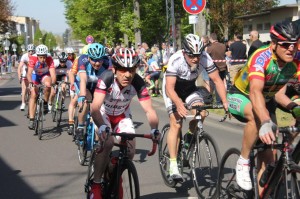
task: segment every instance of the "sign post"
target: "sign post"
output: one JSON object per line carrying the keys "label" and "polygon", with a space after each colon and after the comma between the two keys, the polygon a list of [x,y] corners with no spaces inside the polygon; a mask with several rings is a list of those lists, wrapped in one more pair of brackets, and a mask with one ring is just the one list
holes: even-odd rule
{"label": "sign post", "polygon": [[185,10],[190,14],[192,14],[189,17],[189,24],[193,24],[194,33],[195,35],[195,26],[198,22],[198,17],[197,15],[202,12],[205,8],[206,4],[206,0],[183,0],[182,3]]}

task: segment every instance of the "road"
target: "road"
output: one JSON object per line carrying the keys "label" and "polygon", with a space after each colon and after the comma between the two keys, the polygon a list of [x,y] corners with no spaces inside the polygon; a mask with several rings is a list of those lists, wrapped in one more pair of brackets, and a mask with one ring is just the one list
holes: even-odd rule
{"label": "road", "polygon": [[[16,79],[0,81],[0,174],[1,178],[0,187],[0,199],[17,199],[21,198],[40,199],[80,199],[85,198],[84,187],[85,178],[87,167],[79,165],[77,155],[76,147],[70,136],[66,133],[67,127],[67,113],[63,113],[63,121],[60,127],[56,128],[50,118],[50,114],[46,115],[45,128],[45,132],[41,140],[34,136],[32,131],[27,128],[28,120],[25,118],[24,113],[19,110],[21,89]],[[192,181],[185,181],[182,185],[175,188],[170,188],[164,185],[160,174],[157,153],[152,157],[147,157],[146,153],[151,148],[151,141],[140,139],[137,143],[137,153],[134,160],[139,176],[142,199],[183,198],[197,198]],[[212,114],[205,121],[205,130],[211,134],[217,141],[221,154],[230,147],[235,146],[240,148],[242,133],[242,125],[234,120],[219,123],[220,116],[216,116]],[[141,133],[151,131],[144,114],[135,98],[132,103],[132,107],[133,119],[136,125],[137,131]],[[153,104],[160,118],[160,130],[168,121],[168,117],[161,98],[154,98]]]}

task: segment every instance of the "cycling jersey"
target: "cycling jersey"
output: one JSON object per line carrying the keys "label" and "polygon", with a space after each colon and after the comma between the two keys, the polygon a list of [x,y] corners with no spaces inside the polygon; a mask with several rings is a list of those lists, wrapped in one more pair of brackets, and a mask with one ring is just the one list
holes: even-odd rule
{"label": "cycling jersey", "polygon": [[87,74],[87,81],[86,88],[92,92],[93,94],[93,92],[96,87],[97,82],[102,72],[109,68],[109,61],[107,56],[103,57],[103,61],[102,65],[99,70],[95,70],[90,63],[88,59],[88,55],[81,55],[78,60],[78,71],[76,77],[75,83],[76,83],[78,88],[80,88],[80,78],[79,73],[84,72]]}
{"label": "cycling jersey", "polygon": [[107,70],[101,74],[100,78],[99,78],[95,92],[103,93],[106,95],[104,103],[101,107],[101,111],[110,116],[117,116],[122,114],[129,110],[129,105],[133,97],[136,95],[140,101],[150,99],[150,97],[145,83],[141,77],[136,73],[131,84],[121,89],[119,85],[116,80],[114,74],[111,70]]}
{"label": "cycling jersey", "polygon": [[234,85],[238,90],[247,95],[249,95],[249,86],[250,80],[255,79],[259,79],[264,81],[264,85],[263,94],[267,100],[273,97],[277,91],[279,91],[283,86],[289,82],[297,81],[297,77],[300,75],[297,73],[298,69],[298,61],[296,60],[293,62],[287,63],[284,67],[280,68],[277,63],[276,56],[272,52],[271,46],[266,46],[257,50],[250,58],[244,67],[239,71],[235,77]]}
{"label": "cycling jersey", "polygon": [[64,77],[65,77],[72,66],[72,62],[68,60],[67,60],[66,64],[63,66],[59,64],[61,63],[57,63],[55,64],[56,80],[58,81],[62,81]]}
{"label": "cycling jersey", "polygon": [[70,70],[71,70],[74,75],[76,75],[78,71],[78,61],[79,57],[75,57],[77,58],[75,59],[72,66]]}
{"label": "cycling jersey", "polygon": [[35,54],[29,57],[29,63],[28,67],[33,68],[33,74],[35,74],[41,76],[49,73],[49,69],[52,68],[54,68],[54,63],[52,58],[49,54],[46,58],[46,61],[43,63],[39,62],[36,54]]}
{"label": "cycling jersey", "polygon": [[[200,59],[200,61],[198,65],[194,71],[192,71],[190,66],[189,66],[184,57],[183,52],[184,51],[180,50],[175,53],[175,54],[171,56],[169,61],[168,63],[168,67],[166,71],[165,76],[174,76],[176,77],[175,90],[177,94],[181,99],[185,100],[185,98],[195,91],[197,90],[196,84],[195,83],[199,75],[200,74],[201,74],[203,70],[206,70],[208,74],[212,73],[213,72],[217,69],[213,62],[213,61],[209,55],[205,51],[201,54]],[[165,79],[164,77],[163,85],[165,88]]]}

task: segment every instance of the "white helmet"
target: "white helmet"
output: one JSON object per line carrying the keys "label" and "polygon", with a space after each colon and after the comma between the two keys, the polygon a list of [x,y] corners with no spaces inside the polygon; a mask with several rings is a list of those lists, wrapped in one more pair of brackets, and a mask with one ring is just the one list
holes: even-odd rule
{"label": "white helmet", "polygon": [[27,47],[27,51],[34,51],[35,49],[35,48],[34,44],[28,44]]}
{"label": "white helmet", "polygon": [[65,50],[65,51],[67,54],[71,54],[74,53],[74,49],[71,47],[67,47]]}
{"label": "white helmet", "polygon": [[39,55],[47,55],[48,53],[48,47],[46,45],[40,44],[42,45],[38,45],[36,48],[36,54]]}
{"label": "white helmet", "polygon": [[204,45],[202,41],[200,40],[199,36],[192,34],[188,34],[185,38],[183,42],[183,48],[186,53],[196,55],[200,55],[202,53],[204,49]]}

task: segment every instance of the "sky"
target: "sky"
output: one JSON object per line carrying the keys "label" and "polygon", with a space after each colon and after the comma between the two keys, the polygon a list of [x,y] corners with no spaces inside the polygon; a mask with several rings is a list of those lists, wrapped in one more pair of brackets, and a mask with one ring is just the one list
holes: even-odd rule
{"label": "sky", "polygon": [[[12,0],[13,3],[14,1],[15,8],[14,15],[17,16],[28,16],[40,21],[40,29],[45,31],[54,33],[55,34],[62,34],[68,27],[64,14],[64,3],[59,0]],[[296,3],[296,0],[281,0],[279,5]]]}

